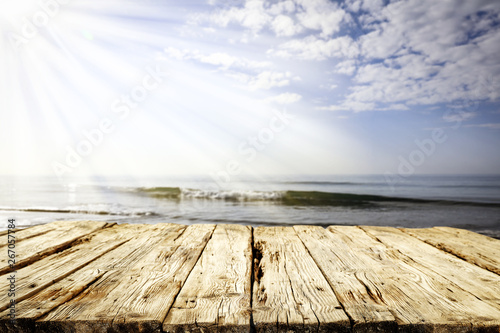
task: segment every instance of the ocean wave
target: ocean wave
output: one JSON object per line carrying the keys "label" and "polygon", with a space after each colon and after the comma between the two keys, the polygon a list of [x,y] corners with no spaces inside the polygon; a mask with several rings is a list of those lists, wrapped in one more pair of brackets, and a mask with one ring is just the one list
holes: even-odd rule
{"label": "ocean wave", "polygon": [[266,202],[286,205],[291,206],[371,206],[386,202],[408,203],[421,204],[431,203],[445,205],[473,205],[495,207],[500,207],[500,203],[477,202],[450,200],[444,200],[398,197],[377,195],[342,193],[337,193],[317,191],[263,191],[241,190],[211,190],[191,189],[175,187],[153,187],[149,188],[139,188],[135,190],[138,193],[148,195],[156,198],[176,200],[192,199],[217,200],[239,202]]}
{"label": "ocean wave", "polygon": [[172,187],[153,187],[151,188],[141,188],[137,189],[137,192],[158,198],[171,199],[206,199],[230,201],[272,201],[279,200],[283,197],[283,192],[275,191],[263,191],[241,190],[207,190]]}
{"label": "ocean wave", "polygon": [[374,195],[367,195],[343,193],[336,193],[317,191],[263,191],[241,190],[213,190],[187,189],[176,187],[153,187],[151,188],[139,188],[137,192],[158,198],[182,200],[183,199],[204,199],[230,201],[266,201],[289,205],[355,205],[366,204],[372,202],[392,201],[417,202],[423,202],[424,200],[393,197],[389,197]]}
{"label": "ocean wave", "polygon": [[[278,182],[283,184],[304,185],[318,185],[320,186],[325,185],[323,186],[332,185],[349,185],[360,186],[367,185],[367,183],[358,182],[336,181],[285,181],[281,182]],[[379,183],[375,183],[373,184],[377,184]]]}
{"label": "ocean wave", "polygon": [[133,209],[111,207],[107,205],[82,205],[80,206],[73,206],[61,208],[53,207],[0,207],[0,211],[16,211],[38,213],[55,213],[78,214],[101,215],[132,216],[153,216],[158,214],[152,211],[148,211],[137,209]]}

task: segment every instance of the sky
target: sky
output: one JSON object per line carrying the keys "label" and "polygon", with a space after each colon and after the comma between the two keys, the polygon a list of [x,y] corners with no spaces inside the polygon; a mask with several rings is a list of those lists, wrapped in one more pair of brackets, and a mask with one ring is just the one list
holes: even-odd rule
{"label": "sky", "polygon": [[76,176],[81,175],[168,175],[189,174],[225,176],[241,174],[382,174],[405,177],[415,174],[500,174],[500,1],[370,0],[284,0],[181,1],[165,0],[123,1],[73,0],[26,0],[0,3],[0,174],[17,176],[34,175]]}

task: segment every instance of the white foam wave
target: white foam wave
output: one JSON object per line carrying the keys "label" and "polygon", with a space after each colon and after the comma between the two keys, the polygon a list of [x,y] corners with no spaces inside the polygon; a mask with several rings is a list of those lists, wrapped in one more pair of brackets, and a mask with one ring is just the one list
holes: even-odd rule
{"label": "white foam wave", "polygon": [[188,198],[205,199],[225,200],[244,201],[258,201],[277,200],[281,199],[283,195],[282,192],[266,192],[262,191],[242,190],[219,190],[215,191],[213,190],[185,189],[181,189],[181,198],[190,199]]}

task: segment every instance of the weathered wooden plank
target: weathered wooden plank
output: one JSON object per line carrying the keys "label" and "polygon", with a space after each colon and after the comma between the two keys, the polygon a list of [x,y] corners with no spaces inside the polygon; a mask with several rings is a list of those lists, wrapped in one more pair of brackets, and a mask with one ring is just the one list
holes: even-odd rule
{"label": "weathered wooden plank", "polygon": [[149,250],[150,252],[118,279],[103,280],[93,285],[80,295],[67,303],[51,312],[36,323],[37,330],[41,332],[108,332],[112,331],[135,332],[156,332],[161,330],[162,323],[175,298],[201,254],[216,225],[190,225],[181,235],[174,238],[168,236]]}
{"label": "weathered wooden plank", "polygon": [[435,229],[454,234],[455,236],[467,239],[486,249],[495,249],[495,251],[500,251],[500,239],[493,238],[482,234],[465,229],[454,228],[452,227],[434,227]]}
{"label": "weathered wooden plank", "polygon": [[400,229],[417,238],[442,250],[453,254],[465,260],[478,266],[500,275],[500,240],[495,239],[466,230],[446,227],[436,227],[427,229]]}
{"label": "weathered wooden plank", "polygon": [[[16,263],[15,267],[19,269],[55,252],[68,248],[71,244],[80,238],[93,232],[101,229],[107,226],[107,222],[77,221],[68,228],[63,227],[54,229],[35,237],[31,237],[18,242],[16,242]],[[0,275],[6,273],[11,270],[8,263],[9,258],[3,255],[0,259]]]}
{"label": "weathered wooden plank", "polygon": [[[374,227],[330,227],[328,232],[319,227],[257,228],[255,235],[255,262],[252,268],[250,262],[250,227],[226,225],[214,226],[121,225],[85,234],[51,253],[45,251],[54,245],[46,244],[31,253],[43,252],[41,256],[17,271],[17,324],[13,326],[8,322],[8,311],[0,312],[0,332],[158,332],[162,329],[174,332],[248,331],[250,270],[254,267],[253,315],[256,331],[338,332],[349,331],[350,325],[345,312],[352,318],[353,332],[500,332],[500,276],[459,258],[465,255],[447,253],[407,233],[392,228]],[[455,249],[462,239],[460,251],[468,251],[466,255],[478,254],[489,260],[494,257],[498,241],[465,231],[448,228],[434,228],[435,240],[453,239]],[[72,231],[82,230],[81,222],[61,223],[53,227],[26,232],[17,245],[16,250],[23,244],[36,244],[35,239],[44,240],[49,235],[69,238]],[[6,287],[0,284],[0,307],[8,307]],[[476,244],[473,252],[464,245]]]}
{"label": "weathered wooden plank", "polygon": [[[94,223],[90,221],[56,221],[50,223],[32,226],[27,228],[21,229],[15,229],[15,234],[16,244],[24,240],[37,236],[42,235],[50,231],[59,230],[65,230],[70,229],[87,222]],[[7,246],[7,237],[1,239],[0,243],[0,247]],[[1,235],[5,234],[8,232],[7,230],[0,234]],[[106,223],[105,227],[110,226],[110,223]]]}
{"label": "weathered wooden plank", "polygon": [[307,249],[335,292],[344,309],[352,321],[354,332],[396,332],[397,328],[396,320],[385,303],[380,298],[377,293],[373,293],[359,277],[365,271],[370,270],[369,266],[359,268],[357,254],[350,249],[348,245],[323,228],[314,226],[294,226],[295,230]]}
{"label": "weathered wooden plank", "polygon": [[[128,225],[122,225],[119,227],[107,228],[85,236],[80,239],[80,243],[66,250],[46,257],[27,266],[17,270],[16,289],[16,300],[19,302],[34,295],[54,283],[83,267],[105,253],[117,247],[131,238],[133,236],[122,231],[131,227]],[[10,286],[6,285],[0,285],[0,311],[4,310],[8,307],[10,299],[6,293]]]}
{"label": "weathered wooden plank", "polygon": [[[17,228],[13,230],[15,231],[16,242],[20,242],[22,240],[27,239],[39,235],[43,234],[51,230],[54,230],[61,225],[54,222],[46,224],[38,225],[22,229]],[[7,236],[0,241],[0,247],[3,247],[7,245]],[[8,233],[8,230],[4,230],[0,235],[4,235]]]}
{"label": "weathered wooden plank", "polygon": [[[9,308],[0,314],[0,333],[32,333],[37,332],[35,325],[36,318],[32,318],[33,315],[38,313],[47,312],[56,307],[71,299],[80,293],[106,273],[97,270],[93,270],[84,276],[81,276],[77,279],[73,277],[77,272],[50,286],[29,298],[17,304],[15,310],[16,320],[12,321],[9,315]],[[60,285],[64,282],[64,286]]]}
{"label": "weathered wooden plank", "polygon": [[164,223],[153,225],[122,225],[119,229],[121,234],[128,233],[132,239],[103,255],[79,270],[42,290],[38,293],[17,304],[16,309],[16,315],[17,319],[15,323],[10,322],[9,310],[0,313],[0,332],[6,332],[10,330],[14,332],[35,332],[35,320],[83,292],[91,284],[102,278],[103,280],[118,279],[124,274],[130,266],[135,264],[157,244],[170,234],[170,237],[178,237],[184,230],[185,226]]}
{"label": "weathered wooden plank", "polygon": [[369,293],[376,293],[379,299],[386,304],[397,320],[400,330],[407,331],[460,332],[470,332],[487,329],[493,331],[500,329],[500,311],[493,306],[479,299],[433,271],[419,264],[410,258],[376,240],[357,227],[338,227],[327,228],[338,242],[344,242],[357,258],[352,264],[351,268],[355,270],[356,277],[365,284]]}
{"label": "weathered wooden plank", "polygon": [[350,322],[330,286],[298,237],[293,228],[289,227],[260,227],[254,229],[254,244],[255,258],[253,300],[253,321],[257,332],[348,332],[350,328]]}
{"label": "weathered wooden plank", "polygon": [[500,309],[500,276],[489,271],[467,262],[409,235],[397,229],[389,227],[369,227],[363,226],[362,229],[387,246],[400,252],[419,264],[428,268],[454,283],[465,290]]}
{"label": "weathered wooden plank", "polygon": [[168,332],[250,332],[252,252],[252,228],[247,226],[222,224],[217,226],[211,238],[196,265],[190,274],[171,308],[163,325],[163,331]]}

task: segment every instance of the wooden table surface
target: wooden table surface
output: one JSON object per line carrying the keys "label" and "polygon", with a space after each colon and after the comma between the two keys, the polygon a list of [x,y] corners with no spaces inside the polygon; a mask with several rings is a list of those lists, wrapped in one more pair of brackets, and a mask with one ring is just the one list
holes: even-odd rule
{"label": "wooden table surface", "polygon": [[[61,221],[15,231],[16,271],[8,265],[8,232],[0,233],[0,247],[4,253],[0,258],[0,332],[376,332],[500,332],[500,241],[465,230],[443,227],[424,229],[403,229],[361,226],[333,226],[326,228],[315,226],[259,227],[225,224],[203,224],[187,226],[174,224],[113,224],[89,221]],[[10,282],[14,282],[15,297]]]}

